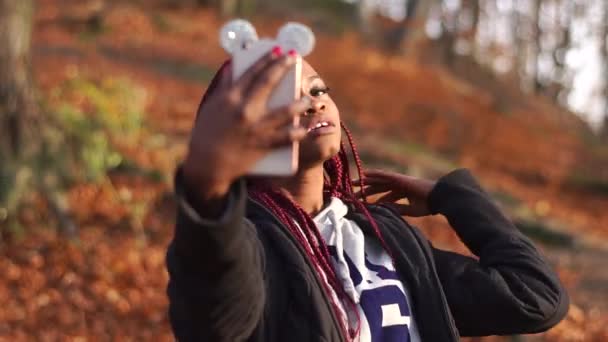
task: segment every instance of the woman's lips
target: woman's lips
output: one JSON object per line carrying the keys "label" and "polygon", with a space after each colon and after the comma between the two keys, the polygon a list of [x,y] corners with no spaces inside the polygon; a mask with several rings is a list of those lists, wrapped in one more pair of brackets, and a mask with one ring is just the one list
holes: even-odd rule
{"label": "woman's lips", "polygon": [[322,121],[317,123],[308,130],[308,135],[315,136],[330,134],[334,132],[336,127],[331,123],[327,121]]}
{"label": "woman's lips", "polygon": [[334,126],[333,123],[330,122],[325,120],[319,120],[321,121],[316,121],[310,124],[308,130],[308,132],[313,131],[311,130],[319,129],[323,127],[330,126]]}

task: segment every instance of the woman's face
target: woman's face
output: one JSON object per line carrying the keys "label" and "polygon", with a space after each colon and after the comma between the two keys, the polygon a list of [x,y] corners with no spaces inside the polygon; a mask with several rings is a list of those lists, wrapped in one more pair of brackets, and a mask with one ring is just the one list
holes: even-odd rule
{"label": "woman's face", "polygon": [[313,68],[305,61],[302,62],[302,96],[309,96],[312,101],[311,107],[302,116],[300,120],[301,125],[309,128],[307,136],[300,142],[299,153],[299,160],[300,166],[313,165],[328,160],[338,153],[340,148],[341,134],[340,117],[338,109],[328,93],[328,87]]}

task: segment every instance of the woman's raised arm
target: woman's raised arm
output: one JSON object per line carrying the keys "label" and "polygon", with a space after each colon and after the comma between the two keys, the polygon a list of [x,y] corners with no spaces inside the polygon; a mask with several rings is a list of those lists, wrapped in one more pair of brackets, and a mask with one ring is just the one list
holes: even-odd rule
{"label": "woman's raised arm", "polygon": [[293,117],[305,111],[310,104],[307,98],[297,101],[286,107],[267,113],[266,103],[272,91],[295,60],[293,56],[284,56],[276,49],[257,62],[235,83],[230,82],[230,67],[225,65],[213,81],[202,101],[191,136],[188,153],[185,161],[176,174],[175,185],[179,205],[174,238],[168,250],[167,263],[170,279],[168,289],[171,323],[177,339],[181,341],[238,341],[247,339],[255,329],[262,315],[265,299],[263,276],[263,252],[254,227],[245,217],[246,189],[242,178],[252,166],[272,149],[303,139],[307,129],[292,126]]}
{"label": "woman's raised arm", "polygon": [[[559,322],[567,313],[569,302],[567,294],[557,276],[528,238],[524,236],[493,202],[491,198],[481,187],[467,169],[458,169],[442,177],[436,182],[382,170],[365,171],[364,183],[369,185],[363,190],[368,194],[388,192],[380,200],[402,215],[419,216],[434,214],[444,215],[461,240],[479,259],[433,248],[432,252],[440,281],[459,332],[463,336],[482,336],[487,335],[533,333],[546,330]],[[404,197],[409,199],[409,204],[392,203]]]}
{"label": "woman's raised arm", "polygon": [[479,260],[451,252],[433,249],[434,257],[439,277],[457,326],[462,336],[473,336],[533,333],[544,331],[558,323],[567,313],[569,302],[567,293],[553,270],[528,238],[524,236],[493,202],[489,196],[466,169],[459,169],[441,178],[429,196],[429,206],[432,212],[444,215],[465,245],[477,256]]}

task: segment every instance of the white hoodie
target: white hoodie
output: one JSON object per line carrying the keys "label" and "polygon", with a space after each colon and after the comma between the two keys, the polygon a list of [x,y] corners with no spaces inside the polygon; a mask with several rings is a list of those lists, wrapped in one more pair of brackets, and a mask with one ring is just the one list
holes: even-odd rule
{"label": "white hoodie", "polygon": [[[329,205],[313,218],[330,251],[333,267],[346,292],[354,301],[357,305],[361,321],[360,342],[419,342],[420,338],[412,315],[411,304],[407,294],[407,290],[398,277],[390,257],[377,240],[366,236],[355,222],[346,218],[348,207],[338,198],[333,197]],[[349,315],[351,328],[354,328],[353,315]]]}

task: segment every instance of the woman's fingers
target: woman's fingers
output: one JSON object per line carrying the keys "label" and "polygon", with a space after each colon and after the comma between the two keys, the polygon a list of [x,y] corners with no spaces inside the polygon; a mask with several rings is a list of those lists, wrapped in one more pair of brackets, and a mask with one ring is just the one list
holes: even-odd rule
{"label": "woman's fingers", "polygon": [[269,148],[275,148],[289,145],[292,142],[301,140],[307,133],[306,127],[293,127],[294,117],[298,115],[309,107],[311,99],[303,98],[287,106],[276,110],[259,120],[252,128],[256,135],[255,139],[260,142],[262,147]]}
{"label": "woman's fingers", "polygon": [[401,174],[386,170],[378,169],[364,169],[362,173],[363,173],[364,180],[365,179],[379,179],[390,180],[403,175]]}
{"label": "woman's fingers", "polygon": [[229,87],[232,83],[232,61],[227,61],[223,66],[221,70],[220,78],[218,82],[217,90],[222,91],[223,91],[229,88]]}
{"label": "woman's fingers", "polygon": [[309,97],[303,97],[289,105],[275,110],[266,116],[263,117],[256,125],[265,130],[271,130],[284,127],[293,123],[295,117],[299,115],[309,108],[311,101]]}
{"label": "woman's fingers", "polygon": [[375,169],[370,170],[364,170],[364,183],[370,185],[390,183],[395,188],[397,188],[406,193],[424,197],[428,195],[436,183],[435,181],[415,177],[403,174],[396,173],[389,171]]}
{"label": "woman's fingers", "polygon": [[363,172],[365,176],[370,177],[386,178],[389,177],[396,175],[397,174],[392,172],[380,169],[365,169]]}
{"label": "woman's fingers", "polygon": [[246,91],[246,96],[248,96],[251,101],[260,101],[265,104],[272,92],[287,72],[296,62],[296,57],[287,55],[282,57],[273,63],[257,76]]}
{"label": "woman's fingers", "polygon": [[211,82],[208,86],[206,91],[201,99],[197,112],[197,119],[203,116],[199,115],[206,112],[204,110],[205,106],[210,106],[211,101],[208,100],[214,98],[218,95],[224,94],[229,87],[231,83],[231,76],[232,72],[231,61],[229,60],[223,64],[217,74],[213,78]]}
{"label": "woman's fingers", "polygon": [[367,196],[373,195],[386,192],[390,190],[391,190],[391,185],[387,184],[382,184],[384,185],[373,185],[367,186],[361,190],[358,191],[355,195],[356,196],[360,196],[363,192]]}
{"label": "woman's fingers", "polygon": [[[366,185],[381,185],[391,183],[391,180],[382,178],[377,178],[364,176],[363,179],[363,183]],[[353,185],[360,185],[361,183],[361,179],[357,179],[353,181]]]}
{"label": "woman's fingers", "polygon": [[273,62],[276,63],[282,57],[274,49],[266,54],[247,69],[239,78],[235,83],[235,88],[240,94],[244,94],[251,86],[251,85],[259,75],[262,72],[270,66]]}
{"label": "woman's fingers", "polygon": [[405,183],[409,184],[412,181],[416,180],[416,178],[411,176],[390,171],[383,170],[377,169],[371,169],[367,170],[362,171],[366,180],[367,179],[371,182],[393,182],[397,181],[400,183]]}
{"label": "woman's fingers", "polygon": [[300,141],[305,137],[307,133],[307,129],[303,127],[299,126],[297,127],[293,127],[285,128],[273,134],[263,143],[263,147],[272,149],[287,146],[294,142]]}
{"label": "woman's fingers", "polygon": [[390,191],[390,192],[378,198],[377,202],[395,202],[403,198],[404,198],[404,196],[394,191]]}

